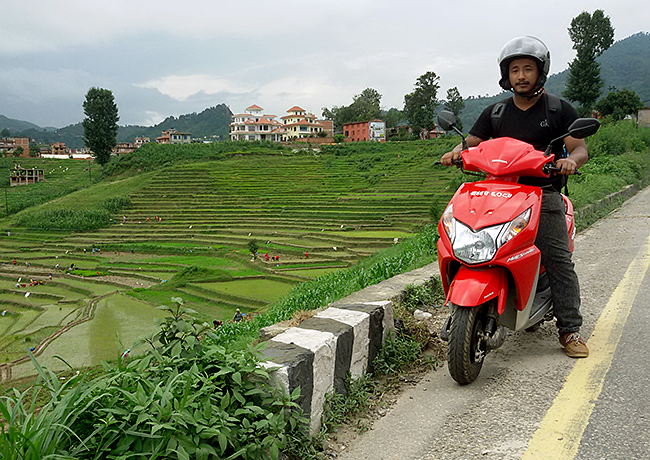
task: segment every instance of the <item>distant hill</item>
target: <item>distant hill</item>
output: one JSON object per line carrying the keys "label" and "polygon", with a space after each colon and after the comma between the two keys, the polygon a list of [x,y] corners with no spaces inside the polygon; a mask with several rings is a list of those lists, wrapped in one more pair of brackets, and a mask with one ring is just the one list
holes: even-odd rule
{"label": "distant hill", "polygon": [[8,129],[12,133],[22,132],[23,130],[32,129],[44,129],[34,124],[29,122],[12,119],[0,114],[0,130],[4,129]]}
{"label": "distant hill", "polygon": [[224,140],[228,139],[229,129],[232,113],[228,107],[224,104],[219,105],[206,109],[200,113],[193,113],[179,116],[179,117],[170,116],[157,125],[151,127],[133,126],[128,126],[120,127],[117,138],[119,142],[132,142],[136,136],[141,136],[150,137],[153,142],[156,137],[160,136],[163,130],[175,129],[181,132],[187,132],[191,133],[193,138],[209,138],[215,140]]}
{"label": "distant hill", "polygon": [[[650,49],[650,33],[640,32],[615,43],[597,59],[601,64],[601,76],[605,82],[603,95],[607,94],[609,88],[634,90],[646,105],[650,105]],[[511,93],[502,92],[498,95],[487,97],[469,98],[465,100],[465,108],[461,116],[465,130],[469,130],[484,108],[493,103],[508,97]],[[550,76],[545,86],[548,92],[560,96],[566,85],[569,73],[568,69]]]}
{"label": "distant hill", "polygon": [[[176,117],[170,116],[158,124],[150,127],[130,125],[118,127],[117,142],[133,142],[136,136],[150,137],[153,142],[164,130],[175,128],[179,131],[191,133],[193,138],[207,138],[215,140],[226,140],[228,136],[232,113],[224,103],[207,109],[199,113],[192,113]],[[11,119],[0,115],[0,130],[6,128],[14,135],[26,136],[38,143],[49,144],[55,142],[65,142],[66,146],[77,149],[84,147],[83,136],[83,126],[79,123],[58,129],[52,128],[42,128],[32,123]]]}

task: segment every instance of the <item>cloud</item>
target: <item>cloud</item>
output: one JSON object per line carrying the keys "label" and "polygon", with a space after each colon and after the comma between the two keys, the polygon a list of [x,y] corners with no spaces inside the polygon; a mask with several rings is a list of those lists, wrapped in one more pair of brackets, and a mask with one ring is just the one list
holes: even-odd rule
{"label": "cloud", "polygon": [[226,91],[231,92],[237,92],[236,84],[225,79],[203,74],[197,74],[195,75],[173,75],[154,80],[148,81],[142,84],[136,85],[145,88],[152,88],[157,90],[161,93],[171,97],[179,101],[185,101],[190,97],[202,92],[206,94],[215,94]]}
{"label": "cloud", "polygon": [[[514,36],[529,34],[542,38],[552,51],[551,73],[563,71],[576,54],[566,31],[572,19],[586,8],[579,2],[548,0],[542,9],[537,3],[503,0],[498,5],[480,0],[462,0],[446,3],[412,0],[398,6],[387,0],[332,0],[328,3],[299,0],[233,2],[229,0],[188,0],[181,4],[171,0],[116,0],[96,2],[85,0],[30,0],[7,2],[1,6],[4,20],[0,33],[0,109],[3,115],[45,125],[61,126],[81,121],[83,97],[91,85],[113,90],[120,110],[120,123],[153,124],[170,115],[176,116],[224,103],[236,112],[254,103],[279,116],[296,103],[318,115],[322,107],[349,105],[356,94],[371,86],[381,94],[383,108],[402,108],[404,95],[412,91],[417,77],[432,70],[440,77],[439,98],[451,87],[457,87],[464,97],[499,93],[496,59],[501,46]],[[618,40],[647,28],[648,6],[635,0],[591,0],[588,11],[600,8],[610,17]]]}

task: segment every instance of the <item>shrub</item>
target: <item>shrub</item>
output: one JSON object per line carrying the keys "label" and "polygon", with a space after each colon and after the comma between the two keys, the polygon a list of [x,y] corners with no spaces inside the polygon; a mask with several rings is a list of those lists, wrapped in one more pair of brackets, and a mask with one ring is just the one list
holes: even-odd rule
{"label": "shrub", "polygon": [[590,157],[595,157],[607,155],[621,155],[627,152],[641,152],[647,149],[650,145],[647,141],[650,136],[650,128],[637,128],[636,123],[629,120],[624,120],[617,122],[603,123],[597,133],[586,140]]}
{"label": "shrub", "polygon": [[293,400],[300,394],[297,390],[290,398],[269,384],[269,371],[260,365],[259,351],[255,349],[229,352],[222,347],[205,343],[200,337],[210,333],[208,324],[199,324],[190,316],[193,312],[182,308],[182,299],[174,298],[172,307],[160,306],[171,315],[163,321],[158,332],[147,340],[152,349],[142,357],[130,361],[125,352],[114,365],[105,364],[105,374],[88,382],[80,375],[61,385],[56,375],[43,368],[32,358],[40,374],[34,392],[50,392],[45,405],[39,410],[26,399],[27,392],[1,396],[0,411],[7,424],[0,432],[0,456],[6,460],[29,458],[73,458],[77,459],[114,458],[200,459],[233,458],[249,459],[268,458],[277,459],[281,450],[302,437],[305,420],[301,417]]}
{"label": "shrub", "polygon": [[118,196],[104,199],[97,209],[73,209],[67,208],[47,210],[25,214],[19,217],[17,225],[44,230],[58,230],[81,231],[91,230],[108,226],[111,221],[111,215],[131,206],[130,196]]}

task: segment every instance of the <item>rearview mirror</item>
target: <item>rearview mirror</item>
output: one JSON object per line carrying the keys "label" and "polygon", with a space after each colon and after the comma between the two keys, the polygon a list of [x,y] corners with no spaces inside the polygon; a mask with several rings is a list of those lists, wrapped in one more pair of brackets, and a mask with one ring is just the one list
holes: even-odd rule
{"label": "rearview mirror", "polygon": [[448,131],[452,130],[454,126],[457,122],[456,118],[453,112],[444,110],[438,114],[437,120],[439,125],[443,130]]}
{"label": "rearview mirror", "polygon": [[600,123],[597,119],[593,118],[579,118],[574,121],[569,128],[569,135],[577,139],[583,139],[596,133],[599,129]]}

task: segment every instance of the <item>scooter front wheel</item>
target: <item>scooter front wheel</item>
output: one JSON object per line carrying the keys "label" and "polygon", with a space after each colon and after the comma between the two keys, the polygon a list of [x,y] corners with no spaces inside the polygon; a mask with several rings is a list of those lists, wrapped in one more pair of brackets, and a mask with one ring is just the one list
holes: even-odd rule
{"label": "scooter front wheel", "polygon": [[448,368],[453,379],[462,385],[471,383],[479,376],[487,350],[484,330],[486,322],[486,308],[484,304],[476,307],[462,307],[456,306],[452,307],[453,314],[449,333],[448,358]]}

